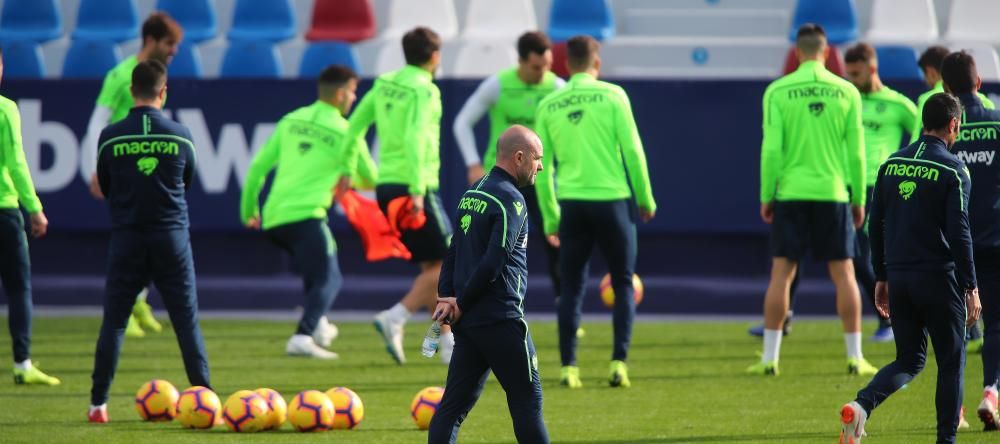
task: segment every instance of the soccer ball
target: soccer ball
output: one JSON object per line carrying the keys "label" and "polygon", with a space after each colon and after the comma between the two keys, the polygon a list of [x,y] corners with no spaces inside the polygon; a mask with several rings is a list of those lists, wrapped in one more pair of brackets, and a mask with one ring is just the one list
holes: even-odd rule
{"label": "soccer ball", "polygon": [[411,414],[412,418],[419,429],[424,430],[428,429],[432,418],[439,406],[444,393],[444,389],[439,387],[427,387],[420,391],[414,398],[411,404]]}
{"label": "soccer ball", "polygon": [[136,394],[135,402],[137,411],[140,417],[146,421],[171,421],[176,415],[176,405],[179,395],[175,387],[170,383],[164,380],[154,379],[142,385]]}
{"label": "soccer ball", "polygon": [[298,432],[317,432],[329,430],[333,424],[335,414],[332,401],[324,393],[316,390],[307,390],[297,394],[288,406],[288,421]]}
{"label": "soccer ball", "polygon": [[287,404],[280,394],[275,390],[268,388],[260,388],[254,391],[265,399],[269,407],[269,418],[268,425],[264,430],[277,430],[285,423],[287,414]]}
{"label": "soccer ball", "polygon": [[225,402],[224,405],[229,403],[235,399],[239,398],[243,398],[252,394],[256,392],[249,390],[239,390],[228,397]]}
{"label": "soccer ball", "polygon": [[362,420],[364,416],[364,407],[362,401],[358,395],[350,389],[342,387],[336,387],[327,391],[326,394],[330,399],[334,406],[335,414],[332,428],[337,429],[351,429],[357,426]]}
{"label": "soccer ball", "polygon": [[[610,280],[610,274],[605,274],[600,283],[600,296],[606,307],[610,308],[614,307],[615,294]],[[636,305],[640,304],[643,298],[644,288],[643,284],[638,275],[633,273],[633,279],[634,297]]]}
{"label": "soccer ball", "polygon": [[224,405],[223,412],[223,420],[230,429],[235,432],[258,432],[263,430],[268,426],[270,417],[268,403],[258,394],[250,391],[248,395],[237,397],[231,396]]}
{"label": "soccer ball", "polygon": [[214,392],[207,388],[199,386],[195,386],[182,391],[178,400],[176,409],[177,413],[176,419],[183,426],[188,428],[203,429],[209,429],[213,427],[217,420],[221,417],[222,411],[222,405],[218,397]]}

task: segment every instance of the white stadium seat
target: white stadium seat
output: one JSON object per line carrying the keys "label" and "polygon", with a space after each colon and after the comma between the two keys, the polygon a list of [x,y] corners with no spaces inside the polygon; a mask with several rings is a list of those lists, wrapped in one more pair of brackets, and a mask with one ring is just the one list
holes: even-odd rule
{"label": "white stadium seat", "polygon": [[869,41],[889,43],[909,42],[914,43],[931,43],[939,37],[937,19],[932,0],[874,0],[871,12],[871,25],[866,37]]}
{"label": "white stadium seat", "polygon": [[394,39],[401,36],[413,28],[419,26],[424,26],[433,30],[444,40],[453,39],[458,33],[458,26],[455,8],[452,0],[391,0],[387,21],[387,28],[382,32],[381,37]]}
{"label": "white stadium seat", "polygon": [[453,70],[448,74],[452,77],[469,78],[481,78],[486,77],[506,68],[516,65],[518,56],[514,46],[507,40],[486,41],[478,40],[463,43],[457,54]]}
{"label": "white stadium seat", "polygon": [[539,29],[533,5],[531,0],[469,0],[462,37],[468,39],[507,39],[511,44],[522,32]]}
{"label": "white stadium seat", "polygon": [[1000,0],[952,0],[952,4],[946,36],[946,39],[952,42],[987,42],[996,44],[1000,42]]}

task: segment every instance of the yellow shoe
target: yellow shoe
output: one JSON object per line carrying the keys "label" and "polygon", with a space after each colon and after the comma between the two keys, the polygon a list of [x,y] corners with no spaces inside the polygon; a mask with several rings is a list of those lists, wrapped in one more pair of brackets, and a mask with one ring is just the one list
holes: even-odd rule
{"label": "yellow shoe", "polygon": [[777,361],[772,361],[770,362],[759,362],[749,367],[745,370],[748,374],[768,376],[779,376],[779,370]]}
{"label": "yellow shoe", "polygon": [[577,339],[580,339],[586,336],[586,331],[581,327],[579,327],[576,332],[576,335]]}
{"label": "yellow shoe", "polygon": [[853,359],[848,359],[848,373],[852,375],[869,376],[875,375],[879,369],[871,364],[863,358],[857,359],[851,358]]}
{"label": "yellow shoe", "polygon": [[[156,320],[152,312],[151,306],[145,301],[145,298],[139,298],[133,307],[132,314],[134,319],[138,320],[139,326],[143,329],[155,333],[159,333],[163,330],[161,324]],[[149,290],[144,289],[143,292],[147,292]]]}
{"label": "yellow shoe", "polygon": [[574,389],[583,387],[579,375],[579,368],[575,366],[564,366],[561,370],[560,384],[569,388]]}
{"label": "yellow shoe", "polygon": [[612,387],[620,387],[627,388],[631,386],[628,374],[627,366],[624,361],[617,360],[613,360],[610,365],[609,380],[609,385]]}
{"label": "yellow shoe", "polygon": [[32,365],[27,370],[22,370],[15,367],[13,371],[14,379],[15,384],[24,385],[44,385],[53,386],[60,385],[61,381],[57,378],[48,375],[41,371],[36,367]]}
{"label": "yellow shoe", "polygon": [[135,315],[131,315],[128,321],[125,333],[126,337],[135,338],[141,338],[145,337],[145,333],[140,324]]}

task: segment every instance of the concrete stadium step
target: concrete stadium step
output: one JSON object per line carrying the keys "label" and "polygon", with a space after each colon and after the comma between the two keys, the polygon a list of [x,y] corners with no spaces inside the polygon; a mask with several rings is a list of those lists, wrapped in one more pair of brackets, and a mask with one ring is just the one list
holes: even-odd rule
{"label": "concrete stadium step", "polygon": [[638,8],[626,10],[619,22],[619,35],[684,36],[729,37],[767,37],[784,38],[787,33],[790,17],[789,11],[777,9],[689,9]]}

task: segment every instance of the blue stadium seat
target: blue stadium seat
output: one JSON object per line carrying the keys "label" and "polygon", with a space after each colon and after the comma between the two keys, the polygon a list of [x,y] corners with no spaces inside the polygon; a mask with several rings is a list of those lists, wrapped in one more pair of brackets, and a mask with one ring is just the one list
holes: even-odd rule
{"label": "blue stadium seat", "polygon": [[790,32],[790,40],[795,41],[798,28],[805,23],[814,23],[822,25],[831,44],[841,44],[857,40],[859,33],[859,28],[854,0],[798,0]]}
{"label": "blue stadium seat", "polygon": [[120,53],[114,41],[106,40],[74,40],[67,53],[64,63],[62,77],[67,78],[101,78],[120,61]]}
{"label": "blue stadium seat", "polygon": [[33,79],[40,79],[45,76],[45,72],[40,45],[36,42],[30,41],[9,41],[1,45],[3,50],[4,69],[3,72],[4,78]]}
{"label": "blue stadium seat", "polygon": [[227,36],[232,40],[262,40],[279,41],[293,37],[296,31],[294,13],[290,0],[237,0],[234,12],[232,26]]}
{"label": "blue stadium seat", "polygon": [[216,14],[213,5],[207,0],[157,0],[156,9],[167,13],[183,27],[185,41],[191,41],[197,43],[214,38],[218,34]]}
{"label": "blue stadium seat", "polygon": [[127,40],[139,38],[139,22],[136,10],[135,0],[80,0],[79,10],[76,27],[72,35],[73,39],[104,40],[110,40],[116,42],[121,42]]}
{"label": "blue stadium seat", "polygon": [[356,50],[348,43],[330,41],[312,43],[308,46],[302,57],[299,72],[299,77],[312,78],[316,78],[323,69],[332,64],[337,64],[344,65],[359,73],[359,65],[358,56]]}
{"label": "blue stadium seat", "polygon": [[220,77],[265,78],[278,78],[281,74],[280,63],[277,51],[273,43],[265,40],[235,40],[230,42],[229,46],[225,51],[220,72]]}
{"label": "blue stadium seat", "polygon": [[880,77],[884,79],[899,80],[923,80],[923,74],[921,70],[918,66],[918,54],[914,48],[907,46],[893,46],[878,46],[876,49],[878,61],[879,73]]}
{"label": "blue stadium seat", "polygon": [[603,41],[615,36],[615,24],[610,6],[607,0],[552,0],[548,33],[553,42],[563,42],[576,35],[586,34]]}
{"label": "blue stadium seat", "polygon": [[173,78],[200,78],[204,75],[201,61],[200,53],[194,43],[185,39],[178,48],[178,50],[168,68],[169,76]]}
{"label": "blue stadium seat", "polygon": [[4,41],[19,40],[27,40],[42,42],[55,39],[62,35],[62,22],[55,0],[6,0],[0,13],[0,40]]}

